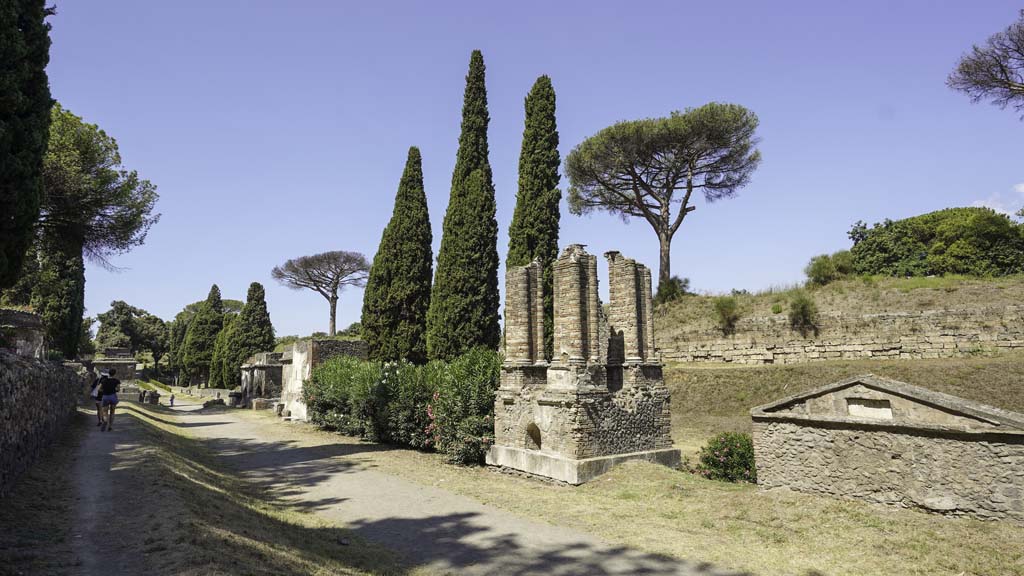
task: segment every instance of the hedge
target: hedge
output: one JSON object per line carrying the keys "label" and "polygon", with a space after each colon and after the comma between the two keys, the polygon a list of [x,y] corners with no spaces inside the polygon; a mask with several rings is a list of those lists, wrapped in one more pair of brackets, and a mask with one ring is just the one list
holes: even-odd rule
{"label": "hedge", "polygon": [[497,352],[477,348],[449,362],[433,361],[420,367],[404,361],[394,362],[364,361],[349,357],[331,358],[315,369],[302,390],[311,422],[320,427],[373,441],[440,451],[455,463],[481,463],[493,440],[493,410],[495,391],[498,387],[501,359]]}

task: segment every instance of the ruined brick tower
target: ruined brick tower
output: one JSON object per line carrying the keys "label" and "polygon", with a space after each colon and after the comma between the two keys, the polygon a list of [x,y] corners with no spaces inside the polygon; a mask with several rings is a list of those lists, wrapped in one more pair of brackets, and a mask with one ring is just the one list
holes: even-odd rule
{"label": "ruined brick tower", "polygon": [[597,257],[586,252],[582,245],[569,245],[554,264],[554,357],[549,365],[543,355],[542,269],[539,263],[510,268],[506,273],[505,360],[495,406],[495,443],[487,457],[488,464],[507,467],[580,485],[623,461],[638,458],[677,467],[681,456],[671,442],[669,394],[663,380],[661,365],[655,354],[650,269],[615,252],[608,252],[610,300],[606,319],[598,296]]}

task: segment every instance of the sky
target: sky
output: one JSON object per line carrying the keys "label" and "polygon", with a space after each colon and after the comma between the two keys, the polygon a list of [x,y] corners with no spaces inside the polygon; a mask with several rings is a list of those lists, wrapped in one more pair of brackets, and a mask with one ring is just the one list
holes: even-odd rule
{"label": "sky", "polygon": [[[244,299],[249,282],[263,282],[278,335],[326,331],[329,305],[314,291],[292,291],[271,279],[270,270],[287,259],[328,250],[355,250],[372,258],[390,214],[409,145],[421,148],[436,258],[456,154],[465,76],[471,50],[482,50],[487,68],[490,156],[496,189],[499,256],[504,260],[516,194],[525,97],[538,75],[549,74],[555,87],[562,158],[583,140],[616,121],[660,116],[713,101],[741,104],[759,115],[762,164],[735,198],[707,204],[701,199],[672,242],[672,271],[700,292],[714,293],[798,283],[811,256],[850,247],[846,233],[857,220],[873,223],[955,206],[986,205],[1011,212],[1024,205],[1024,124],[1013,111],[976,103],[944,86],[946,78],[963,52],[1014,22],[1022,5],[1011,1],[709,2],[468,2],[216,1],[58,0],[48,70],[53,98],[118,140],[124,165],[158,186],[160,219],[141,246],[113,260],[120,272],[87,265],[86,315],[101,313],[119,298],[167,319],[218,284],[225,298]],[[559,244],[582,243],[595,255],[614,249],[658,269],[658,243],[649,224],[602,214],[572,216],[563,198]],[[359,320],[362,289],[343,291],[338,308],[338,328]]]}

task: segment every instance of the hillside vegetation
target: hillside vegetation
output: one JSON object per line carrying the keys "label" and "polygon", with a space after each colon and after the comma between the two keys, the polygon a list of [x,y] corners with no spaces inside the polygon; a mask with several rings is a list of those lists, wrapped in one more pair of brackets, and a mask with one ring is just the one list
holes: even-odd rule
{"label": "hillside vegetation", "polygon": [[[896,278],[881,276],[866,276],[837,281],[824,286],[804,290],[816,304],[821,318],[852,317],[876,314],[911,313],[933,310],[967,310],[997,307],[1018,306],[1024,304],[1024,275],[983,278],[950,275],[941,277]],[[655,311],[655,335],[658,348],[669,348],[677,341],[683,341],[702,334],[710,335],[721,334],[715,309],[715,295],[688,295],[670,303],[658,306]],[[789,309],[789,304],[802,289],[796,285],[770,288],[756,293],[734,292],[739,318],[735,333],[742,336],[744,321],[754,318],[784,318]]]}

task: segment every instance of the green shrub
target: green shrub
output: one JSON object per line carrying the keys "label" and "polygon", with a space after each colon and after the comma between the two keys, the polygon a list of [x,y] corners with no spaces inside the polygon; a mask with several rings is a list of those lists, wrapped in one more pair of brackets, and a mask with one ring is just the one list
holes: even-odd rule
{"label": "green shrub", "polygon": [[705,446],[701,448],[696,472],[706,478],[716,480],[723,480],[731,482],[745,482],[756,483],[756,470],[752,439],[749,434],[741,433],[725,432],[711,438]]}
{"label": "green shrub", "polygon": [[804,270],[810,284],[819,286],[823,286],[837,279],[838,275],[834,264],[830,255],[822,254],[812,258]]}
{"label": "green shrub", "polygon": [[852,253],[848,250],[841,250],[831,254],[831,259],[838,278],[845,278],[855,274],[854,258]]}
{"label": "green shrub", "polygon": [[385,392],[379,385],[382,380],[382,367],[380,363],[368,362],[350,357],[334,357],[315,368],[310,380],[303,386],[303,397],[312,423],[328,430],[335,430],[347,435],[378,438],[381,426],[370,421],[375,412],[374,399]]}
{"label": "green shrub", "polygon": [[805,337],[810,333],[817,334],[818,310],[815,302],[809,295],[803,292],[797,292],[794,296],[790,303],[789,318],[790,327]]}
{"label": "green shrub", "polygon": [[804,270],[810,284],[816,286],[823,286],[835,281],[848,277],[854,273],[854,261],[852,253],[847,250],[842,250],[830,255],[824,254],[813,257]]}
{"label": "green shrub", "polygon": [[774,303],[771,308],[771,312],[774,314],[778,314],[782,313],[783,309],[783,307],[781,303]]}
{"label": "green shrub", "polygon": [[304,384],[303,393],[311,422],[322,428],[379,442],[388,442],[420,449],[432,448],[447,454],[449,461],[460,463],[480,463],[493,441],[493,413],[494,395],[499,379],[501,359],[496,352],[478,349],[461,356],[449,364],[437,360],[419,367],[404,361],[382,363],[346,357],[331,358],[315,369],[310,380]]}
{"label": "green shrub", "polygon": [[736,324],[740,317],[739,306],[735,297],[729,296],[722,296],[714,299],[713,304],[718,326],[722,331],[724,335],[732,335],[735,331]]}
{"label": "green shrub", "polygon": [[674,276],[668,280],[660,283],[657,290],[654,300],[655,305],[659,305],[669,303],[675,301],[689,293],[690,286],[690,282],[689,278],[681,278]]}
{"label": "green shrub", "polygon": [[493,441],[493,408],[495,393],[499,383],[501,359],[498,353],[478,347],[454,360],[440,376],[430,414],[432,421],[431,430],[437,450],[445,453],[452,462],[465,464],[483,462],[483,458]]}
{"label": "green shrub", "polygon": [[428,411],[434,392],[434,384],[439,378],[436,373],[443,373],[446,367],[443,362],[436,361],[420,367],[404,362],[396,363],[392,375],[393,380],[392,404],[388,413],[389,429],[392,442],[420,449],[429,449],[433,444],[433,437],[428,431],[431,421]]}
{"label": "green shrub", "polygon": [[851,250],[856,273],[905,277],[956,274],[976,276],[999,276],[1024,272],[1024,228],[1006,216],[988,208],[947,208],[945,209],[897,221],[886,220],[869,228],[862,222],[855,223],[848,235],[855,243]]}

